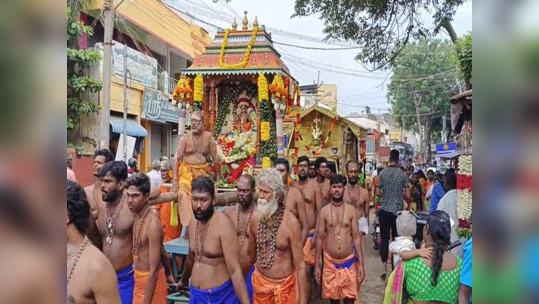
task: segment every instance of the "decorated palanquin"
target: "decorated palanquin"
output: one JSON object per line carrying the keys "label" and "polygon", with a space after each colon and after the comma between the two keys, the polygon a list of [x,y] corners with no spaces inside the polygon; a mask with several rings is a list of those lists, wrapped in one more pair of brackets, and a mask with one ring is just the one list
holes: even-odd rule
{"label": "decorated palanquin", "polygon": [[299,87],[297,81],[291,76],[288,68],[280,58],[280,54],[275,50],[271,37],[263,25],[259,26],[257,19],[250,26],[245,12],[242,29],[238,29],[235,19],[231,29],[219,30],[213,41],[202,55],[196,58],[190,67],[182,71],[182,78],[175,89],[174,98],[179,103],[181,119],[183,113],[197,109],[203,111],[205,129],[213,132],[221,164],[221,187],[234,187],[238,178],[244,173],[255,174],[259,168],[270,167],[277,157],[284,157],[284,144],[282,122],[284,116],[299,113]]}

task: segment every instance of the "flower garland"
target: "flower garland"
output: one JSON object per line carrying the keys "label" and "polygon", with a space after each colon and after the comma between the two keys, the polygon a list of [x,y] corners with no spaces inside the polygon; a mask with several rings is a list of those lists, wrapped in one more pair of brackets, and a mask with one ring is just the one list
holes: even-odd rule
{"label": "flower garland", "polygon": [[202,104],[204,92],[204,83],[202,74],[199,74],[195,77],[194,82],[194,96],[193,94],[194,103],[193,110],[202,110]]}
{"label": "flower garland", "polygon": [[277,74],[274,78],[271,85],[270,84],[269,89],[272,94],[276,99],[280,101],[285,100],[288,98],[288,90],[284,83],[281,75]]}
{"label": "flower garland", "polygon": [[178,82],[173,94],[173,105],[175,106],[177,102],[179,108],[181,108],[182,104],[182,103],[191,101],[191,99],[193,91],[190,86],[190,78],[183,76],[182,76]]}
{"label": "flower garland", "polygon": [[229,65],[224,63],[225,49],[228,43],[228,38],[230,33],[230,29],[226,29],[223,41],[220,52],[219,60],[219,64],[220,68],[225,69],[239,69],[244,68],[247,64],[250,56],[251,50],[255,42],[258,31],[258,26],[255,26],[254,28],[244,56],[242,62],[234,64]]}
{"label": "flower garland", "polygon": [[271,159],[268,157],[263,157],[262,162],[262,167],[263,169],[270,168],[271,166]]}
{"label": "flower garland", "polygon": [[268,85],[267,80],[263,73],[260,73],[258,79],[258,98],[259,102],[265,101],[269,100],[268,89]]}
{"label": "flower garland", "polygon": [[457,233],[460,237],[471,238],[471,227],[468,221],[472,214],[472,203],[473,199],[472,194],[472,156],[463,155],[459,157],[459,171],[457,177],[457,190],[458,206],[459,228],[457,228]]}
{"label": "flower garland", "polygon": [[261,140],[262,142],[266,142],[270,140],[270,122],[266,121],[262,122],[261,123]]}

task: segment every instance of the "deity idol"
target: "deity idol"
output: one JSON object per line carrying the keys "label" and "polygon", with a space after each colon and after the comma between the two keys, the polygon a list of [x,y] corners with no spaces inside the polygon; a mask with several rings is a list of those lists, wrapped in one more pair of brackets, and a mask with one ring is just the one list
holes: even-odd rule
{"label": "deity idol", "polygon": [[237,117],[235,123],[235,130],[240,133],[252,131],[253,129],[253,125],[254,125],[249,113],[250,106],[250,102],[249,99],[245,98],[241,98],[238,103],[238,108],[239,108]]}

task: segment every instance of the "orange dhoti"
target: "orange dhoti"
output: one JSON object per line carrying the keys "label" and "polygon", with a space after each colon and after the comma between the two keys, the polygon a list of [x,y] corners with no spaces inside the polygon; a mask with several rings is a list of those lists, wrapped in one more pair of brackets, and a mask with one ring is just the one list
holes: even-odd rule
{"label": "orange dhoti", "polygon": [[[145,295],[145,291],[149,274],[149,272],[143,271],[134,270],[134,279],[135,283],[133,295],[133,304],[143,304]],[[167,294],[168,288],[165,276],[164,270],[165,269],[161,268],[158,273],[156,285],[153,297],[151,303],[154,304],[161,304],[166,303],[167,299]]]}
{"label": "orange dhoti", "polygon": [[[178,169],[179,187],[179,194],[178,198],[179,202],[179,213],[180,221],[182,226],[188,226],[190,222],[194,215],[191,204],[191,184],[194,179],[201,176],[207,176],[207,164],[195,165],[190,165],[183,163],[181,163]],[[171,214],[171,224],[173,219],[174,211]]]}
{"label": "orange dhoti", "polygon": [[[154,206],[159,210],[161,224],[163,229],[164,235],[163,243],[165,243],[178,238],[181,236],[182,226],[178,224],[178,219],[177,208],[175,211],[176,220],[175,222],[176,226],[171,225],[171,221],[172,213],[175,207],[175,202],[168,203],[160,204]],[[161,193],[166,193],[169,191],[167,187],[160,186]]]}
{"label": "orange dhoti", "polygon": [[322,277],[323,291],[323,299],[331,299],[335,300],[347,298],[357,300],[359,293],[357,261],[353,253],[347,258],[340,260],[334,259],[324,252],[324,264]]}
{"label": "orange dhoti", "polygon": [[311,248],[315,229],[310,229],[309,234],[303,249],[304,257],[305,264],[309,266],[314,266],[315,262],[315,248]]}
{"label": "orange dhoti", "polygon": [[253,291],[253,304],[295,304],[299,303],[299,292],[296,271],[292,272],[288,277],[281,279],[273,279],[263,276],[256,268],[252,275]]}

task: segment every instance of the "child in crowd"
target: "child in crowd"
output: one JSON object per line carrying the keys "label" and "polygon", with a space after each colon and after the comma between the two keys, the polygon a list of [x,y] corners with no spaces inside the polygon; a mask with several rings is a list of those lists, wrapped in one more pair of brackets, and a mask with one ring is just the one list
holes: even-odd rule
{"label": "child in crowd", "polygon": [[407,211],[403,211],[398,214],[396,222],[396,226],[399,237],[396,237],[394,241],[390,243],[389,248],[390,251],[393,255],[393,263],[394,267],[401,258],[402,252],[413,251],[416,249],[413,237],[416,233],[416,218],[413,212]]}

